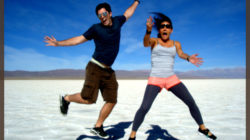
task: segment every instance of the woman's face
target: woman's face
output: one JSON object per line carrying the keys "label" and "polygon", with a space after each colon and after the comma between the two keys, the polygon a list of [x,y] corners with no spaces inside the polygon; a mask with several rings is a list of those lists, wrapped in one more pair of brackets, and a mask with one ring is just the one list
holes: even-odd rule
{"label": "woman's face", "polygon": [[162,40],[168,40],[173,30],[171,27],[170,23],[166,21],[165,21],[163,22],[162,22],[160,26],[159,33],[161,36]]}

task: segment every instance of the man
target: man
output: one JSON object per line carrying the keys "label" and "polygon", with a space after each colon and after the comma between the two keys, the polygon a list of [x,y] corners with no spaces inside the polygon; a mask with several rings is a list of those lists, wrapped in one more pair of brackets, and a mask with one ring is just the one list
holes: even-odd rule
{"label": "man", "polygon": [[115,60],[119,50],[120,34],[121,28],[124,23],[132,16],[135,10],[140,2],[139,0],[134,0],[134,2],[125,12],[122,16],[112,17],[112,12],[109,4],[103,3],[97,5],[96,10],[96,14],[102,23],[92,25],[83,35],[78,36],[65,40],[61,41],[57,41],[53,36],[51,38],[47,36],[45,38],[45,42],[48,43],[46,46],[68,46],[77,45],[85,42],[89,40],[93,39],[95,44],[95,50],[91,60],[86,67],[86,71],[85,82],[81,93],[67,95],[60,97],[60,104],[61,113],[65,115],[67,114],[70,102],[74,102],[82,104],[92,104],[96,102],[98,95],[99,88],[106,103],[103,106],[101,110],[97,121],[95,125],[90,132],[100,137],[107,138],[108,136],[103,129],[103,123],[110,113],[117,102],[117,95],[118,85],[115,74],[111,67]]}

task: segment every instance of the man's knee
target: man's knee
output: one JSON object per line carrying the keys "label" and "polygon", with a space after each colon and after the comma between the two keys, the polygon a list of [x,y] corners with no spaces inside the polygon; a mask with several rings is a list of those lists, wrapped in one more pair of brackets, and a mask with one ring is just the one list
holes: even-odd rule
{"label": "man's knee", "polygon": [[111,106],[115,106],[117,103],[118,102],[105,102]]}
{"label": "man's knee", "polygon": [[86,99],[86,104],[95,104],[96,102],[95,101],[87,100]]}

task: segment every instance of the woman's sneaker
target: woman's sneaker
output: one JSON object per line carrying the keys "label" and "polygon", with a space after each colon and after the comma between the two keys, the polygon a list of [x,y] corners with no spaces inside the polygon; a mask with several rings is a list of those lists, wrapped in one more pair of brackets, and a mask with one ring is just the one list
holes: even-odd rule
{"label": "woman's sneaker", "polygon": [[61,96],[60,94],[59,98],[60,104],[60,110],[63,115],[67,115],[68,109],[68,105],[69,107],[70,102],[67,101],[63,98],[66,96]]}
{"label": "woman's sneaker", "polygon": [[[216,140],[218,138],[216,136],[212,134],[209,129],[201,130],[199,127],[198,131],[203,134],[207,136],[207,137],[211,139]],[[210,134],[208,133],[210,132]]]}
{"label": "woman's sneaker", "polygon": [[102,138],[107,139],[109,137],[105,131],[103,129],[103,125],[100,127],[95,127],[90,130],[91,133]]}

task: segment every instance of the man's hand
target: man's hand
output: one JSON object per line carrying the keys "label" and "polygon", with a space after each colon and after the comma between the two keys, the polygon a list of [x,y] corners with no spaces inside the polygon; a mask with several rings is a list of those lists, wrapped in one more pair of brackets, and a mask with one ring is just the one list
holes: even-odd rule
{"label": "man's hand", "polygon": [[138,1],[134,1],[134,3],[125,11],[124,15],[126,18],[127,21],[134,13],[139,3]]}
{"label": "man's hand", "polygon": [[49,36],[47,36],[43,39],[45,39],[44,43],[45,41],[47,43],[46,46],[58,46],[58,43],[56,39],[52,36],[51,35],[51,39]]}
{"label": "man's hand", "polygon": [[52,35],[51,38],[47,36],[43,39],[45,39],[44,43],[45,42],[47,43],[46,46],[71,46],[78,45],[78,44],[86,42],[88,40],[82,35],[74,37],[64,40],[60,41],[57,41]]}

